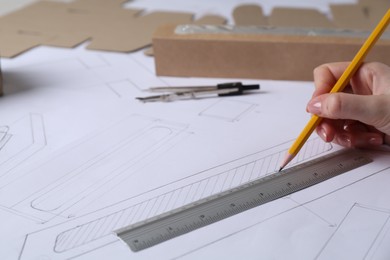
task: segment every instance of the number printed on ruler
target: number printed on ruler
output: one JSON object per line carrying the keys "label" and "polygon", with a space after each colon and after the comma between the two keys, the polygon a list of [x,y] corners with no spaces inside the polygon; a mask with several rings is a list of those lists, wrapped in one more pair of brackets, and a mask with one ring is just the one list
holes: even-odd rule
{"label": "number printed on ruler", "polygon": [[358,150],[350,149],[344,149],[287,169],[222,192],[202,199],[121,229],[116,231],[117,235],[134,251],[139,251],[173,238],[213,223],[255,207],[282,197],[311,186],[346,172],[372,162],[372,160]]}

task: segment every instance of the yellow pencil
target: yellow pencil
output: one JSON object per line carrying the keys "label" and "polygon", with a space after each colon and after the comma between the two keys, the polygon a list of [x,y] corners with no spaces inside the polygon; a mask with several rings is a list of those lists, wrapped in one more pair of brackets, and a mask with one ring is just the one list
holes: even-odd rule
{"label": "yellow pencil", "polygon": [[[364,60],[369,51],[380,37],[386,28],[389,23],[390,19],[390,9],[388,9],[386,13],[367,39],[346,69],[331,90],[330,93],[334,93],[343,91],[343,90],[350,80],[353,75],[358,69]],[[279,170],[280,171],[295,157],[314,130],[318,126],[321,121],[321,118],[315,115],[313,115],[301,133],[290,148],[287,153],[281,166]]]}

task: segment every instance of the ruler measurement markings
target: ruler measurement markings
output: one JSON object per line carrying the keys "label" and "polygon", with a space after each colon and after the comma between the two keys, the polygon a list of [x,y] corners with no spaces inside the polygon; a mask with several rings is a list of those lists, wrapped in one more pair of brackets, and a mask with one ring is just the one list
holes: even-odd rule
{"label": "ruler measurement markings", "polygon": [[134,251],[138,251],[160,243],[175,237],[216,222],[244,211],[285,196],[341,174],[347,171],[371,162],[372,160],[362,155],[359,151],[353,150],[342,150],[287,169],[284,172],[271,174],[263,178],[252,181],[231,189],[223,191],[189,204],[140,222],[125,228],[116,231],[117,235],[123,239],[130,247]]}

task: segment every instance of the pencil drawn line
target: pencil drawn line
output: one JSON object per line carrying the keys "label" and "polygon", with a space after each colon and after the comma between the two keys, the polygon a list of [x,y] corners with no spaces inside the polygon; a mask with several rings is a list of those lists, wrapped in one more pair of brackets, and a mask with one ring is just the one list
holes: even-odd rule
{"label": "pencil drawn line", "polygon": [[[38,114],[29,114],[29,115],[18,120],[12,124],[6,127],[3,127],[3,132],[4,134],[1,141],[2,145],[0,149],[0,153],[2,160],[0,160],[0,178],[1,182],[0,189],[3,188],[14,180],[22,177],[13,172],[16,168],[43,149],[47,144],[44,124],[42,116]],[[27,135],[21,134],[26,131],[30,131],[29,139],[23,138],[21,137]]]}
{"label": "pencil drawn line", "polygon": [[242,119],[242,117],[257,106],[257,104],[242,101],[232,100],[219,100],[199,113],[199,116],[203,116],[223,120],[229,122],[236,122]]}
{"label": "pencil drawn line", "polygon": [[[215,167],[203,172],[205,176],[197,179],[198,180],[174,189],[159,194],[140,201],[101,217],[86,222],[69,229],[62,230],[56,237],[54,247],[56,252],[64,253],[101,239],[110,235],[111,231],[131,224],[152,216],[151,213],[160,214],[168,210],[173,209],[194,201],[227,189],[233,185],[239,185],[254,179],[243,178],[244,175],[250,175],[252,169],[251,165],[260,160],[267,161],[267,168],[274,170],[279,163],[275,158],[281,158],[280,153],[285,153],[284,148],[278,152],[274,152],[269,155],[264,155],[260,158],[256,157],[257,153],[252,156],[247,157],[243,157],[244,163],[237,159],[232,166],[231,162],[224,164],[219,167]],[[221,186],[216,190],[216,184],[220,178],[221,182]],[[318,138],[308,142],[322,142]],[[322,153],[332,148],[330,146],[325,146],[326,148]],[[310,158],[313,154],[307,153],[306,159]],[[121,222],[112,220],[123,219]],[[210,190],[205,194],[204,190]],[[271,162],[275,165],[269,166]],[[160,206],[165,204],[165,208]],[[126,220],[123,216],[128,216]],[[78,237],[77,240],[72,238]],[[189,176],[197,176],[196,174]],[[223,166],[226,169],[222,170]]]}
{"label": "pencil drawn line", "polygon": [[[380,209],[357,203],[354,203],[349,209],[342,219],[340,223],[332,234],[325,243],[316,256],[315,259],[327,259],[331,258],[350,259],[365,259],[383,231],[390,218],[390,210]],[[354,250],[351,250],[354,246],[352,242],[354,239],[358,241],[359,247]],[[365,229],[366,231],[363,236],[357,237],[358,234],[356,230],[360,230]]]}
{"label": "pencil drawn line", "polygon": [[302,204],[294,199],[290,197],[288,199],[295,203],[296,204],[302,206],[302,208],[303,208],[312,214],[320,219],[324,222],[330,227],[335,227],[338,226],[334,223],[331,223],[331,222],[327,220],[323,217],[314,211],[310,209],[310,208],[303,204]]}
{"label": "pencil drawn line", "polygon": [[390,169],[390,167],[386,167],[386,168],[376,171],[364,177],[357,180],[344,185],[322,195],[309,200],[305,202],[282,211],[276,214],[254,223],[245,227],[239,229],[222,237],[206,243],[205,244],[178,256],[171,258],[172,260],[176,260],[192,254],[196,252],[223,241],[229,238],[239,234],[245,231],[260,225],[268,221],[284,214],[291,211],[299,208],[304,205],[307,205],[314,202],[322,199],[347,188],[358,183],[375,176],[380,173]]}

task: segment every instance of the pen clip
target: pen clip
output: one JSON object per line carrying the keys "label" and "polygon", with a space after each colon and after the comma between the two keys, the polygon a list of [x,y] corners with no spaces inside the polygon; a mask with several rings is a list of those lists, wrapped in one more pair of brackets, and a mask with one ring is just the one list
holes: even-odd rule
{"label": "pen clip", "polygon": [[255,90],[260,89],[260,85],[256,84],[250,85],[244,85],[240,82],[236,82],[232,83],[228,83],[218,84],[217,87],[219,89],[224,89],[235,88],[238,90],[233,92],[227,93],[219,94],[219,96],[228,96],[239,95],[243,94],[244,91],[251,90]]}

